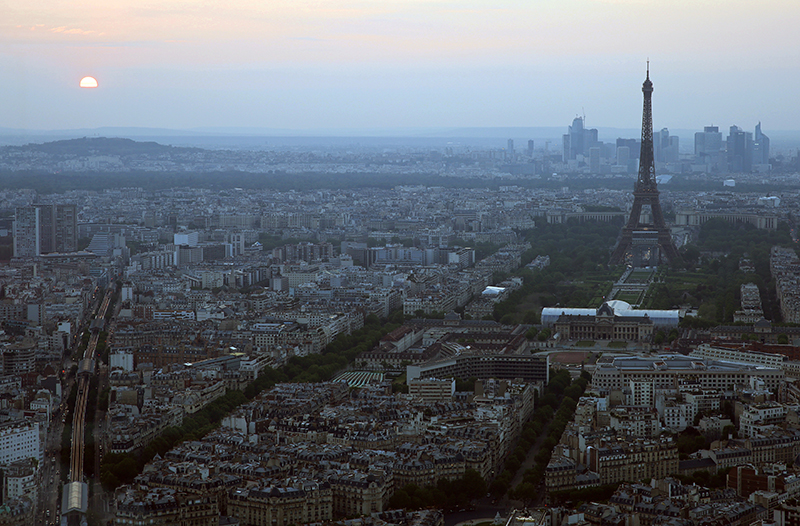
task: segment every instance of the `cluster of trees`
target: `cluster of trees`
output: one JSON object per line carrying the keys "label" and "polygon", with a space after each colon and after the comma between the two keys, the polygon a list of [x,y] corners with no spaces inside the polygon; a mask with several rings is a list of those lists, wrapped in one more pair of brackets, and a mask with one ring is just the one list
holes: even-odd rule
{"label": "cluster of trees", "polygon": [[474,392],[475,384],[478,380],[477,377],[471,377],[465,380],[455,377],[456,383],[455,388],[456,392]]}
{"label": "cluster of trees", "polygon": [[[546,450],[548,462],[551,450],[557,443],[566,424],[571,418],[577,400],[582,394],[588,381],[588,373],[571,384],[570,375],[565,369],[556,373],[551,370],[551,379],[545,389],[545,394],[536,400],[537,409],[531,418],[524,424],[520,439],[515,448],[506,459],[503,470],[492,482],[489,487],[489,492],[496,497],[500,497],[508,491],[514,476],[521,467],[530,451],[535,448],[539,439],[545,432],[549,432],[548,437],[541,443],[537,459]],[[564,404],[567,399],[572,400],[572,408],[566,420],[560,425],[567,409],[559,409],[556,414],[557,420],[555,425],[550,425],[554,415],[554,407]],[[523,492],[531,492],[530,488],[523,483],[517,488],[513,489],[512,497],[527,500]],[[559,427],[558,435],[552,440],[554,434]],[[524,475],[528,478],[528,472]]]}
{"label": "cluster of trees", "polygon": [[495,243],[488,241],[484,242],[476,242],[472,243],[472,247],[475,251],[475,257],[476,261],[482,260],[498,251],[503,245]]}
{"label": "cluster of trees", "polygon": [[388,509],[400,509],[415,510],[432,507],[448,509],[456,509],[468,506],[471,501],[483,497],[486,492],[486,483],[478,472],[468,468],[462,478],[455,480],[440,479],[435,486],[428,486],[422,487],[412,484],[407,485],[397,490],[388,502]]}
{"label": "cluster of trees", "polygon": [[[488,188],[494,190],[509,184],[507,180],[499,177],[492,180],[445,177],[434,174],[349,173],[344,177],[339,174],[317,173],[289,174],[274,170],[267,173],[256,173],[232,171],[189,173],[183,172],[131,172],[91,173],[77,172],[53,174],[41,171],[0,171],[0,183],[5,188],[11,189],[32,188],[43,194],[62,193],[74,190],[100,190],[135,186],[150,190],[157,190],[180,187],[201,188],[216,190],[237,188],[256,189],[273,189],[279,191],[304,191],[310,188],[325,189],[393,188],[399,185],[420,185],[453,188]],[[519,179],[515,183],[521,186],[560,188],[564,182],[558,181],[549,184],[544,181]],[[604,181],[604,185],[613,183]]]}
{"label": "cluster of trees", "polygon": [[267,368],[261,371],[259,378],[247,386],[244,392],[232,391],[211,403],[200,411],[185,418],[181,426],[169,428],[142,450],[126,454],[108,454],[103,457],[100,468],[100,479],[106,488],[113,489],[122,484],[128,484],[156,454],[163,455],[182,441],[199,439],[218,426],[222,418],[249,399],[253,399],[261,392],[281,382],[320,382],[329,380],[339,371],[344,368],[363,352],[370,349],[387,333],[399,327],[398,319],[402,323],[402,312],[398,311],[391,316],[391,323],[382,324],[379,318],[373,315],[367,317],[363,328],[349,335],[340,335],[320,354],[291,358],[285,367],[278,369]]}
{"label": "cluster of trees", "polygon": [[679,323],[679,327],[683,328],[696,329],[705,329],[713,327],[717,325],[717,323],[711,320],[703,319],[698,317],[686,316]]}
{"label": "cluster of trees", "polygon": [[668,332],[661,330],[656,331],[654,338],[654,343],[657,345],[661,345],[666,341],[670,343],[676,339],[677,339],[679,335],[677,329],[673,328]]}
{"label": "cluster of trees", "polygon": [[608,269],[606,264],[611,250],[622,226],[621,220],[608,222],[579,222],[571,220],[563,224],[550,224],[545,221],[538,221],[536,229],[525,231],[524,236],[533,248],[525,252],[521,258],[524,265],[540,255],[549,255],[551,264],[541,270],[532,271],[524,268],[514,273],[523,278],[523,286],[510,294],[508,298],[494,307],[493,319],[508,324],[516,323],[539,324],[541,308],[558,305],[569,307],[582,307],[599,305],[603,297],[607,295],[614,279],[620,272],[616,269]]}
{"label": "cluster of trees", "polygon": [[317,241],[313,239],[291,238],[283,238],[279,235],[273,235],[265,233],[260,233],[258,239],[259,243],[263,246],[263,250],[268,251],[281,246],[292,244],[297,244],[303,242],[307,242],[316,243]]}
{"label": "cluster of trees", "polygon": [[366,316],[364,327],[348,335],[340,335],[324,349],[321,354],[314,354],[302,357],[292,357],[284,367],[278,370],[261,371],[260,377],[245,388],[245,395],[251,399],[258,395],[262,391],[280,382],[323,382],[332,379],[334,375],[352,363],[359,355],[373,348],[384,335],[400,327],[403,320],[402,311],[397,310],[390,318],[390,322],[383,324],[377,316],[373,315]]}
{"label": "cluster of trees", "polygon": [[553,448],[557,445],[566,426],[572,419],[578,400],[585,390],[591,376],[586,371],[582,372],[580,377],[570,383],[570,377],[568,372],[562,370],[558,373],[556,386],[542,398],[542,403],[554,403],[553,407],[560,401],[560,405],[547,429],[547,437],[542,443],[539,450],[534,458],[535,464],[523,474],[523,481],[509,493],[511,497],[527,503],[537,498],[540,491],[540,484],[544,481],[545,470],[550,460]]}
{"label": "cluster of trees", "polygon": [[109,351],[107,343],[107,339],[108,335],[107,331],[101,331],[98,335],[98,339],[97,344],[95,350],[97,359],[108,365],[108,359]]}
{"label": "cluster of trees", "polygon": [[[378,238],[370,236],[367,240],[367,247],[379,247],[384,246],[388,243],[395,244],[399,244],[405,247],[411,247],[415,246],[415,240],[412,238],[401,238],[398,236],[389,236]],[[376,229],[371,228],[370,231],[375,231]]]}
{"label": "cluster of trees", "polygon": [[83,458],[84,464],[83,466],[84,472],[88,478],[95,478],[95,450],[94,427],[94,423],[87,422],[84,429],[84,451]]}
{"label": "cluster of trees", "polygon": [[[497,177],[493,179],[477,179],[445,177],[434,174],[349,173],[344,176],[340,174],[316,173],[289,174],[275,170],[259,173],[228,171],[192,173],[180,172],[120,172],[98,173],[74,172],[53,174],[48,171],[0,171],[0,184],[5,188],[11,189],[32,188],[42,194],[61,193],[74,190],[100,190],[135,186],[150,190],[156,190],[180,187],[203,188],[222,190],[237,188],[254,189],[274,189],[280,191],[319,189],[393,188],[399,185],[417,185],[452,188],[475,188],[495,190],[508,185],[508,179]],[[518,179],[513,184],[528,188],[558,189],[564,186],[564,180]],[[569,180],[569,186],[577,190],[598,188],[597,180],[578,178]],[[630,181],[612,179],[602,179],[603,188],[630,190]]]}
{"label": "cluster of trees", "polygon": [[705,448],[708,444],[706,437],[701,434],[698,430],[693,427],[687,427],[685,430],[678,434],[677,441],[677,446],[680,458],[683,459],[688,459],[691,454]]}
{"label": "cluster of trees", "polygon": [[[774,245],[791,245],[791,237],[788,224],[784,222],[778,224],[778,228],[774,230],[759,229],[752,224],[741,222],[732,223],[721,219],[712,219],[702,225],[699,236],[699,244],[702,250],[723,252],[741,255],[749,254],[751,259],[760,257],[755,253],[763,253],[765,248],[767,261],[763,262],[768,267],[769,249]],[[756,265],[758,270],[759,261],[753,260]]]}
{"label": "cluster of trees", "polygon": [[107,309],[105,313],[104,318],[107,323],[113,317],[115,310],[116,304],[121,296],[120,291],[122,284],[121,282],[117,282],[117,287],[112,294]]}
{"label": "cluster of trees", "polygon": [[176,445],[186,440],[195,440],[200,438],[217,427],[222,418],[247,400],[242,391],[231,391],[222,397],[215,400],[196,413],[185,417],[181,426],[168,428],[158,437],[142,450],[131,453],[109,453],[103,457],[100,468],[100,480],[106,489],[113,489],[122,484],[130,484],[148,462],[152,460],[156,454],[163,455]]}
{"label": "cluster of trees", "polygon": [[709,471],[703,470],[695,472],[691,475],[672,475],[684,484],[695,484],[706,487],[711,489],[722,488],[726,487],[727,483],[727,475],[731,468],[718,469],[716,473],[712,474]]}
{"label": "cluster of trees", "polygon": [[414,312],[413,318],[428,319],[445,319],[445,313],[441,311],[437,311],[435,310],[428,313],[421,309],[419,309]]}
{"label": "cluster of trees", "polygon": [[63,466],[69,466],[71,455],[72,429],[72,424],[71,421],[65,424],[62,430],[61,443],[61,447],[59,453],[59,461],[62,467],[60,472],[62,482],[66,482],[69,475],[69,469],[64,469]]}
{"label": "cluster of trees", "polygon": [[[793,246],[788,225],[781,222],[777,230],[765,230],[746,223],[730,223],[718,218],[702,224],[697,245],[688,245],[681,249],[683,260],[681,265],[693,272],[672,272],[664,282],[654,284],[643,307],[658,309],[669,309],[681,304],[699,305],[699,319],[687,323],[713,325],[732,322],[734,312],[740,308],[740,285],[753,282],[759,287],[765,316],[775,322],[781,319],[773,280],[769,268],[769,253],[773,245]],[[740,271],[739,264],[742,258],[748,258],[755,268],[755,273]],[[711,257],[703,252],[721,252],[727,254],[720,257]]]}
{"label": "cluster of trees", "polygon": [[577,507],[577,502],[606,502],[611,498],[618,488],[618,484],[609,484],[596,487],[586,488],[574,490],[565,490],[548,493],[549,502],[553,506],[569,505],[571,507]]}
{"label": "cluster of trees", "polygon": [[98,404],[98,409],[104,412],[108,410],[110,394],[110,388],[106,387],[99,395]]}

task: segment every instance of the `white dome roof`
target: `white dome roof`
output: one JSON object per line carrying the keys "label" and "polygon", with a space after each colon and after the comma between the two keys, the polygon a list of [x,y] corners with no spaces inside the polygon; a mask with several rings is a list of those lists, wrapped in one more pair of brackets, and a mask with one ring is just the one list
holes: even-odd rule
{"label": "white dome roof", "polygon": [[611,300],[606,303],[616,312],[618,311],[629,310],[632,308],[630,304],[624,301],[620,300]]}

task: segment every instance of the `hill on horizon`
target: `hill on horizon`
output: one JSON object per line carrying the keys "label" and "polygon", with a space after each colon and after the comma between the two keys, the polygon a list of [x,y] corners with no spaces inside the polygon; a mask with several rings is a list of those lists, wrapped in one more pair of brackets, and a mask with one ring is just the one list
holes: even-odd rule
{"label": "hill on horizon", "polygon": [[84,137],[80,138],[60,140],[42,143],[31,143],[20,146],[7,146],[2,148],[7,151],[34,151],[52,155],[73,155],[78,156],[111,155],[123,156],[138,155],[154,155],[179,152],[186,153],[193,151],[199,152],[204,150],[200,148],[179,147],[164,145],[151,141],[136,141],[126,138]]}

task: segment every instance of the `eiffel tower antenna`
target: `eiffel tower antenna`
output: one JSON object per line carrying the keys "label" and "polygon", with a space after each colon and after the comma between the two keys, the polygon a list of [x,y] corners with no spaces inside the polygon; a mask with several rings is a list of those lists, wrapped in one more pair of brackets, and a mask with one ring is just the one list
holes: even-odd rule
{"label": "eiffel tower antenna", "polygon": [[[610,258],[610,264],[618,264],[626,262],[639,266],[656,264],[662,260],[673,261],[679,260],[680,256],[672,240],[670,231],[665,223],[660,203],[655,174],[652,115],[652,99],[653,85],[649,77],[649,58],[647,64],[647,75],[642,87],[643,97],[643,109],[639,173],[634,189],[634,200],[627,224],[623,227],[617,244]],[[645,222],[642,217],[642,206],[649,206],[649,218]]]}

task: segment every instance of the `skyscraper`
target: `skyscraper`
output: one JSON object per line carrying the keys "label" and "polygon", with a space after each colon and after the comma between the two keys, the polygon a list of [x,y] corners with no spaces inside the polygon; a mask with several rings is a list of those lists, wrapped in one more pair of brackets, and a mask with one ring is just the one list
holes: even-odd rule
{"label": "skyscraper", "polygon": [[668,128],[664,128],[654,137],[655,157],[656,161],[664,163],[675,162],[679,160],[679,136],[670,136]]}
{"label": "skyscraper", "polygon": [[616,148],[624,147],[628,147],[629,154],[631,159],[638,159],[641,146],[640,140],[634,139],[629,139],[620,138],[616,139]]}
{"label": "skyscraper", "polygon": [[755,126],[755,131],[753,149],[753,165],[762,164],[764,165],[769,164],[770,142],[769,137],[763,134],[761,130],[761,124],[760,122]]}
{"label": "skyscraper", "polygon": [[616,157],[617,165],[623,166],[627,166],[629,162],[630,158],[630,150],[628,146],[618,146],[616,152]]}
{"label": "skyscraper", "polygon": [[14,247],[13,251],[14,257],[34,257],[41,254],[40,247],[40,209],[32,206],[18,207],[15,211],[15,219],[13,227],[13,235]]}
{"label": "skyscraper", "polygon": [[694,153],[696,157],[696,163],[707,166],[706,170],[710,172],[717,172],[724,171],[727,165],[727,161],[723,162],[722,147],[723,146],[722,137],[718,126],[705,126],[703,132],[696,132],[694,138]]}
{"label": "skyscraper", "polygon": [[15,212],[14,235],[14,257],[31,257],[54,252],[73,252],[77,250],[77,211],[75,205],[67,204],[44,205],[40,204],[17,208]]}
{"label": "skyscraper", "polygon": [[584,119],[581,117],[576,117],[573,121],[572,125],[568,127],[568,133],[563,136],[564,154],[564,161],[573,160],[579,155],[588,156],[590,147],[598,146],[598,129],[586,129],[584,126]]}
{"label": "skyscraper", "polygon": [[507,148],[502,152],[505,162],[511,163],[515,162],[516,158],[516,153],[514,150],[514,139],[507,139]]}
{"label": "skyscraper", "polygon": [[730,127],[726,143],[727,147],[728,167],[728,171],[736,173],[748,173],[752,171],[753,157],[753,143],[752,134],[745,132],[736,125]]}
{"label": "skyscraper", "polygon": [[39,212],[39,222],[40,220],[39,236],[40,254],[50,253],[55,251],[55,240],[56,236],[55,232],[56,216],[55,206],[51,205],[35,205]]}
{"label": "skyscraper", "polygon": [[600,166],[601,152],[599,147],[590,147],[589,150],[589,161],[590,171],[596,174],[600,173]]}
{"label": "skyscraper", "polygon": [[74,252],[78,250],[77,217],[77,206],[69,204],[67,205],[55,205],[56,215],[55,228],[56,252]]}
{"label": "skyscraper", "polygon": [[669,146],[669,132],[667,128],[663,128],[656,134],[654,134],[654,140],[655,160],[658,162],[666,162],[665,155],[667,150]]}

